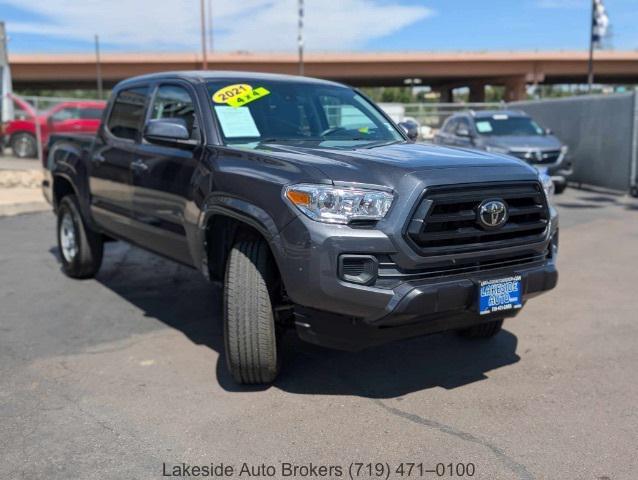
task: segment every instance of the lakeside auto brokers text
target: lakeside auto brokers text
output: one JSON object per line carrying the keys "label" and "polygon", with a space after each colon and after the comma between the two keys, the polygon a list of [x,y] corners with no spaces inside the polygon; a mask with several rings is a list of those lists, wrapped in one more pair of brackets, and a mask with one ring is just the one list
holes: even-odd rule
{"label": "lakeside auto brokers text", "polygon": [[474,477],[477,467],[472,463],[438,463],[426,464],[422,462],[401,462],[393,464],[386,462],[351,462],[347,465],[335,464],[320,464],[312,463],[298,464],[290,462],[278,462],[278,464],[251,464],[244,462],[238,466],[222,462],[218,463],[196,465],[185,463],[170,464],[162,463],[162,476],[173,478],[250,478],[254,479],[267,478],[343,478],[356,479],[371,478],[387,480],[391,478],[419,478],[454,477],[459,478]]}

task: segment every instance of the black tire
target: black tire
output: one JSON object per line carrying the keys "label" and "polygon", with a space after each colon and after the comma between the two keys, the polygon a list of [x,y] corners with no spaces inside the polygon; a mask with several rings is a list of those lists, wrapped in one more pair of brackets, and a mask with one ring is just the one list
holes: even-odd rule
{"label": "black tire", "polygon": [[630,190],[630,195],[635,198],[638,198],[638,186],[632,186]]}
{"label": "black tire", "polygon": [[19,158],[36,158],[38,151],[36,138],[32,134],[24,132],[16,133],[11,136],[10,145],[15,156]]}
{"label": "black tire", "polygon": [[458,331],[458,334],[464,337],[469,338],[488,338],[492,337],[501,331],[503,323],[502,319],[493,321],[476,325],[468,328],[463,329]]}
{"label": "black tire", "polygon": [[234,380],[240,384],[271,384],[277,376],[280,368],[280,354],[278,350],[277,332],[269,288],[275,278],[275,272],[268,246],[262,239],[238,241],[231,249],[226,267],[224,290],[224,336],[227,365]]}
{"label": "black tire", "polygon": [[[67,276],[78,279],[95,277],[101,265],[103,257],[103,238],[100,234],[90,229],[84,221],[80,212],[78,201],[76,195],[66,195],[60,202],[57,214],[57,234],[59,254],[62,262],[62,270]],[[73,228],[74,244],[74,254],[68,243],[63,244],[63,239],[67,239],[65,230]]]}
{"label": "black tire", "polygon": [[554,184],[554,193],[557,194],[562,194],[565,190],[567,186],[566,182],[559,182]]}

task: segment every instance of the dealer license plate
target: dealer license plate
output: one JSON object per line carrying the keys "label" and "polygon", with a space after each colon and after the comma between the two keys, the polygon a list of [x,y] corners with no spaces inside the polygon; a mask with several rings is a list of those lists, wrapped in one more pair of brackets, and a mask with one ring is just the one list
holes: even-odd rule
{"label": "dealer license plate", "polygon": [[522,307],[522,296],[521,275],[507,278],[481,281],[479,287],[479,311],[481,315],[500,312],[520,308]]}

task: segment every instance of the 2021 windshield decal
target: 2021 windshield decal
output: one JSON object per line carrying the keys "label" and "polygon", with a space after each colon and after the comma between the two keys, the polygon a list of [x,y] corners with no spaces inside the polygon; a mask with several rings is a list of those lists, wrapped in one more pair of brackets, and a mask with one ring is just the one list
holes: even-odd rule
{"label": "2021 windshield decal", "polygon": [[232,107],[237,108],[247,104],[270,94],[270,91],[263,87],[253,87],[247,84],[233,84],[224,87],[216,91],[212,96],[213,103],[226,104]]}

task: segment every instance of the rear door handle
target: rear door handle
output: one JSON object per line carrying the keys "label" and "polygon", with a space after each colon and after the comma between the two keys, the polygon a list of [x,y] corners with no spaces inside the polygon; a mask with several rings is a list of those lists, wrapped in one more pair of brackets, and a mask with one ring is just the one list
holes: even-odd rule
{"label": "rear door handle", "polygon": [[98,153],[99,154],[94,154],[92,157],[92,162],[97,166],[101,165],[102,164],[106,161],[106,159],[103,155]]}
{"label": "rear door handle", "polygon": [[131,170],[132,170],[137,173],[142,173],[147,172],[149,168],[147,164],[143,161],[140,159],[138,159],[133,162],[130,165]]}

